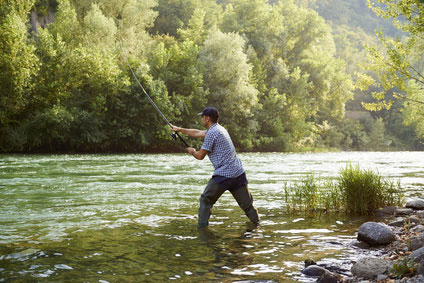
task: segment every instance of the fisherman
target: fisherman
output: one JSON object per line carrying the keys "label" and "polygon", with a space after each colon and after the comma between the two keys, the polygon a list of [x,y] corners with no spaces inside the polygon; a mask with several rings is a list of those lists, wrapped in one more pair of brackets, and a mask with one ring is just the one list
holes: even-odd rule
{"label": "fisherman", "polygon": [[251,222],[258,226],[259,218],[257,210],[253,204],[253,198],[248,189],[248,183],[245,172],[239,159],[236,154],[235,148],[229,135],[226,129],[218,123],[219,113],[217,109],[213,107],[205,107],[202,112],[197,115],[201,117],[202,125],[207,129],[206,131],[195,129],[187,129],[171,125],[171,130],[175,132],[180,132],[195,138],[200,138],[204,139],[203,143],[200,150],[190,147],[187,148],[188,153],[197,159],[202,161],[207,154],[215,170],[205,189],[200,198],[200,204],[198,212],[198,224],[199,228],[208,227],[212,207],[219,198],[226,190],[230,191]]}

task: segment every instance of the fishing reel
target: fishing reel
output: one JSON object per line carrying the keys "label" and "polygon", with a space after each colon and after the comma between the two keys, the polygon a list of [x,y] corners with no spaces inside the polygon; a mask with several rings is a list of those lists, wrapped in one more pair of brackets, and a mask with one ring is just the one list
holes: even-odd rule
{"label": "fishing reel", "polygon": [[177,140],[177,135],[175,132],[170,134],[173,140]]}

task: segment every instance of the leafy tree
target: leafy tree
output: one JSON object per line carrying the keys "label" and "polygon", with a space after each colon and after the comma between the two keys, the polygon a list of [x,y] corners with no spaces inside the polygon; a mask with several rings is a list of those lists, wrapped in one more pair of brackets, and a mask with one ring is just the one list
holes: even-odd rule
{"label": "leafy tree", "polygon": [[250,82],[249,75],[252,69],[252,65],[248,63],[248,59],[246,53],[244,53],[245,42],[242,37],[234,33],[224,33],[218,30],[212,30],[200,51],[198,62],[203,70],[204,78],[204,85],[209,91],[208,105],[215,106],[222,111],[222,123],[226,124],[235,140],[244,148],[248,149],[252,147],[252,138],[257,128],[256,122],[253,117],[253,109],[257,102],[258,92]]}
{"label": "leafy tree", "polygon": [[407,99],[404,103],[403,115],[404,119],[404,124],[408,126],[413,125],[418,136],[424,139],[424,107],[421,103],[417,103],[417,101],[424,101],[424,89],[411,79],[408,84],[406,89],[407,93]]}
{"label": "leafy tree", "polygon": [[27,32],[27,18],[34,1],[22,1],[6,1],[1,4],[0,9],[0,111],[0,148],[4,148],[13,145],[16,141],[16,137],[9,135],[14,131],[10,131],[19,125],[22,113],[28,103],[33,85],[32,78],[37,72],[38,61],[35,55],[35,48],[31,41]]}
{"label": "leafy tree", "polygon": [[[394,38],[386,37],[381,31],[377,33],[378,37],[384,47],[384,51],[374,46],[369,48],[372,61],[368,68],[377,73],[378,81],[370,77],[366,77],[360,82],[362,88],[366,89],[372,84],[379,88],[377,91],[373,92],[373,96],[378,102],[365,104],[365,107],[370,110],[390,109],[395,102],[395,99],[400,99],[406,102],[405,116],[405,125],[417,125],[417,133],[422,133],[419,126],[424,122],[423,117],[416,112],[417,115],[413,118],[407,113],[414,113],[415,109],[419,109],[424,107],[424,101],[420,99],[419,93],[424,89],[423,58],[422,50],[424,46],[424,42],[422,38],[424,31],[424,7],[421,1],[417,0],[402,0],[398,1],[390,0],[379,0],[380,5],[368,3],[372,7],[376,14],[384,18],[391,18],[396,26],[402,31],[406,33],[408,37],[400,37]],[[393,91],[395,95],[389,97]]]}
{"label": "leafy tree", "polygon": [[[380,41],[386,49],[382,52],[376,47],[369,47],[372,63],[369,67],[378,73],[379,84],[373,80],[369,80],[365,87],[371,83],[375,83],[382,88],[381,91],[375,93],[374,97],[382,101],[382,103],[371,105],[368,107],[381,109],[383,107],[389,108],[393,104],[393,100],[385,100],[385,93],[393,87],[405,92],[408,80],[413,80],[420,88],[424,88],[424,76],[422,72],[423,68],[422,63],[423,59],[421,51],[424,43],[421,37],[424,31],[424,8],[422,4],[419,0],[403,0],[399,1],[389,0],[379,0],[378,2],[384,4],[385,9],[377,6],[372,6],[377,15],[387,18],[392,18],[396,26],[403,31],[408,33],[410,37],[404,38],[399,37],[394,39],[385,37],[382,32],[377,33]],[[398,17],[403,17],[405,21],[400,21]],[[398,99],[404,96],[399,94]]]}
{"label": "leafy tree", "polygon": [[174,122],[182,122],[187,125],[198,122],[198,118],[192,113],[199,113],[206,103],[207,93],[202,89],[203,81],[202,75],[198,70],[196,64],[199,51],[199,47],[195,45],[192,41],[184,41],[180,43],[175,43],[167,50],[162,42],[152,51],[152,56],[149,62],[151,66],[151,72],[154,78],[159,79],[165,83],[173,106],[172,111],[177,118]]}

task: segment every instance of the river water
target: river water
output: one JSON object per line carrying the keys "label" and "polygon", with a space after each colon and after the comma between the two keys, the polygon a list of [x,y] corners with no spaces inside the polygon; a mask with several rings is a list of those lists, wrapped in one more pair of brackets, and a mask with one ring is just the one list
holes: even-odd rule
{"label": "river water", "polygon": [[329,265],[335,265],[349,274],[351,260],[359,256],[353,244],[358,226],[367,220],[346,215],[290,216],[285,210],[283,183],[297,181],[302,177],[311,173],[322,178],[335,178],[348,163],[358,164],[361,169],[371,169],[395,181],[400,180],[408,198],[423,197],[424,177],[424,152],[340,152],[336,153],[247,153],[239,154],[247,173],[250,188],[262,220],[261,225],[252,231],[247,219],[228,192],[223,195],[214,208],[209,229],[198,231],[197,226],[198,199],[213,170],[209,160],[198,161],[185,154],[81,155],[0,155],[0,282],[160,282],[165,281],[190,282],[230,282],[247,280],[285,282],[299,281],[308,282],[314,281],[300,273],[307,258]]}

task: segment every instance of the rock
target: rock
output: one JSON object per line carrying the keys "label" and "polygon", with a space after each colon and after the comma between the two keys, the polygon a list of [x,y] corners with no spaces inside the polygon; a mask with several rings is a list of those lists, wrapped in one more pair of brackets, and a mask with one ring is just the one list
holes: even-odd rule
{"label": "rock", "polygon": [[421,225],[414,226],[416,227],[411,228],[411,232],[418,233],[423,233],[424,231],[424,226],[420,224]]}
{"label": "rock", "polygon": [[418,249],[412,252],[412,253],[408,256],[416,262],[422,262],[420,261],[424,260],[424,247],[422,247]]}
{"label": "rock", "polygon": [[417,272],[417,274],[424,275],[424,262],[421,262],[418,267]]}
{"label": "rock", "polygon": [[421,221],[417,216],[412,216],[408,218],[407,221],[408,222],[415,224],[414,226],[418,225],[422,222]]}
{"label": "rock", "polygon": [[416,199],[414,200],[408,201],[405,206],[406,208],[410,208],[416,210],[424,210],[424,200],[420,199]]}
{"label": "rock", "polygon": [[398,207],[392,206],[387,206],[389,207],[385,207],[380,210],[380,212],[387,214],[394,214],[397,208]]}
{"label": "rock", "polygon": [[354,240],[356,241],[352,241],[351,246],[361,249],[368,249],[372,248],[372,246],[365,242],[361,241],[358,241]]}
{"label": "rock", "polygon": [[316,277],[323,275],[326,271],[326,269],[317,265],[311,265],[300,271],[304,274],[308,276],[318,276]]}
{"label": "rock", "polygon": [[364,258],[359,260],[354,264],[353,265],[351,271],[353,275],[359,277],[367,279],[375,279],[378,275],[383,274],[384,274],[393,266],[393,262],[389,260],[382,259],[378,258]]}
{"label": "rock", "polygon": [[395,212],[397,208],[398,207],[393,206],[390,206],[379,209],[376,209],[375,212],[376,216],[379,217],[385,217],[389,215],[393,215]]}
{"label": "rock", "polygon": [[394,221],[389,223],[388,225],[390,226],[399,227],[407,226],[409,227],[413,227],[419,224],[422,221],[416,217],[410,216],[412,217],[404,218],[400,218],[402,217],[396,218],[398,219]]}
{"label": "rock", "polygon": [[389,226],[398,227],[402,227],[404,224],[405,223],[403,218],[402,217],[398,217],[397,219],[387,224]]}
{"label": "rock", "polygon": [[317,283],[334,283],[341,282],[342,278],[340,276],[335,274],[328,271],[327,271],[319,277],[317,281]]}
{"label": "rock", "polygon": [[357,239],[360,241],[363,241],[371,245],[384,245],[392,243],[395,239],[395,234],[385,225],[380,223],[372,222],[367,222],[363,224],[359,227]]}
{"label": "rock", "polygon": [[387,279],[388,277],[388,276],[383,274],[379,274],[376,279],[376,281],[382,281]]}
{"label": "rock", "polygon": [[397,210],[396,208],[395,215],[409,215],[413,213],[415,211],[411,208],[398,208]]}
{"label": "rock", "polygon": [[409,250],[414,251],[424,246],[424,234],[420,234],[419,236],[413,237],[410,240],[409,246]]}

